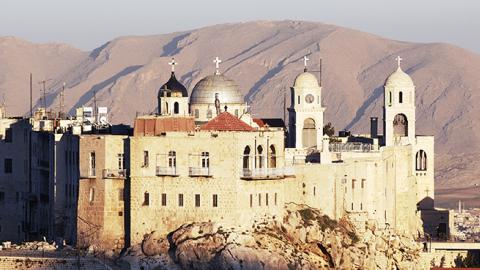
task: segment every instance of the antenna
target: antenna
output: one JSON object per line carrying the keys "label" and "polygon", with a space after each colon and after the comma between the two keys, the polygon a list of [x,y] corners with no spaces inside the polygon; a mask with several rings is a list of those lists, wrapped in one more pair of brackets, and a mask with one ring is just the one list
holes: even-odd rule
{"label": "antenna", "polygon": [[286,94],[287,91],[286,91],[284,86],[284,91],[283,106],[283,119],[285,126],[286,124],[286,96],[287,92]]}
{"label": "antenna", "polygon": [[30,116],[32,119],[33,115],[33,100],[32,102],[33,96],[32,98],[33,94],[33,76],[31,72],[30,75]]}
{"label": "antenna", "polygon": [[53,80],[51,79],[47,79],[37,82],[43,86],[43,89],[41,90],[43,95],[42,102],[43,100],[43,107],[45,110],[45,112],[47,108],[46,99],[46,84],[47,82]]}
{"label": "antenna", "polygon": [[60,91],[60,96],[59,113],[59,118],[62,118],[64,114],[64,106],[65,108],[64,101],[64,95],[66,84],[64,81],[61,92]]}
{"label": "antenna", "polygon": [[323,58],[322,60],[321,56],[319,56],[319,84],[321,88],[322,86],[322,62]]}

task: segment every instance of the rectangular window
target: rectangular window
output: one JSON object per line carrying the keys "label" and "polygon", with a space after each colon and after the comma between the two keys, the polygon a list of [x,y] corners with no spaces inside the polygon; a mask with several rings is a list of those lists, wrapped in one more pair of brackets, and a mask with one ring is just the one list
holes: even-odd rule
{"label": "rectangular window", "polygon": [[121,189],[119,189],[118,192],[119,197],[119,201],[124,201],[124,192],[125,192],[123,188]]}
{"label": "rectangular window", "polygon": [[201,154],[201,158],[202,168],[209,168],[209,152],[202,152]]}
{"label": "rectangular window", "polygon": [[149,167],[149,153],[148,151],[144,151],[143,154],[143,167]]}
{"label": "rectangular window", "polygon": [[5,131],[5,142],[7,143],[11,143],[13,140],[13,134],[11,128],[6,128]]}
{"label": "rectangular window", "polygon": [[253,194],[250,194],[250,206],[252,209],[253,205]]}
{"label": "rectangular window", "polygon": [[213,194],[213,207],[218,207],[218,195],[217,194]]}
{"label": "rectangular window", "polygon": [[363,203],[361,203],[360,206],[360,210],[363,210]]}
{"label": "rectangular window", "polygon": [[89,202],[93,202],[95,197],[95,190],[92,186],[92,188],[90,188],[89,193]]}
{"label": "rectangular window", "polygon": [[148,206],[149,204],[149,194],[150,193],[146,192],[144,194],[144,200],[143,205]]}
{"label": "rectangular window", "polygon": [[117,153],[118,164],[118,168],[119,170],[123,170],[125,167],[125,165],[124,154],[122,153],[118,154]]}
{"label": "rectangular window", "polygon": [[89,165],[90,163],[89,170],[89,176],[95,176],[96,174],[96,159],[95,152],[91,152],[90,155],[90,160]]}
{"label": "rectangular window", "polygon": [[313,195],[316,196],[316,187],[314,187],[313,190]]}
{"label": "rectangular window", "polygon": [[261,205],[261,195],[259,192],[258,197],[258,203],[260,207]]}
{"label": "rectangular window", "polygon": [[355,181],[357,180],[353,179],[352,180],[352,190],[355,189]]}
{"label": "rectangular window", "polygon": [[365,187],[365,183],[366,179],[362,179],[361,182],[361,188],[364,189]]}
{"label": "rectangular window", "polygon": [[195,194],[195,207],[200,207],[200,194]]}
{"label": "rectangular window", "polygon": [[162,193],[161,196],[161,204],[162,206],[166,206],[167,204],[167,195],[166,193]]}
{"label": "rectangular window", "polygon": [[13,163],[12,159],[5,159],[4,162],[4,173],[7,174],[11,174],[13,170],[13,166],[12,162]]}
{"label": "rectangular window", "polygon": [[276,207],[277,204],[277,193],[275,193],[274,196],[274,203]]}
{"label": "rectangular window", "polygon": [[351,204],[351,210],[355,209],[354,208],[354,204],[352,202]]}
{"label": "rectangular window", "polygon": [[183,194],[178,194],[178,203],[179,207],[183,207],[184,205],[184,203]]}
{"label": "rectangular window", "polygon": [[300,104],[300,96],[297,96],[297,104]]}
{"label": "rectangular window", "polygon": [[265,203],[267,207],[269,204],[269,200],[268,193],[264,194],[266,195],[265,198]]}

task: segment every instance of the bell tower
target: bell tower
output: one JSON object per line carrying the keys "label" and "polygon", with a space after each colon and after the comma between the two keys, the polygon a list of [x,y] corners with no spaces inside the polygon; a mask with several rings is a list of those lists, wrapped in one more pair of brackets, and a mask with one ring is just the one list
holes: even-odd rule
{"label": "bell tower", "polygon": [[384,143],[386,146],[399,145],[404,145],[413,144],[415,139],[415,86],[410,76],[403,71],[401,67],[402,58],[396,57],[398,68],[387,79],[384,88]]}
{"label": "bell tower", "polygon": [[321,88],[316,77],[307,71],[307,61],[309,60],[306,56],[303,58],[304,64],[304,72],[298,75],[295,80],[294,85],[291,89],[291,105],[288,109],[289,117],[289,146],[295,148],[299,149],[314,148],[320,150],[322,149],[323,127],[323,114],[325,109],[322,105],[321,98]]}

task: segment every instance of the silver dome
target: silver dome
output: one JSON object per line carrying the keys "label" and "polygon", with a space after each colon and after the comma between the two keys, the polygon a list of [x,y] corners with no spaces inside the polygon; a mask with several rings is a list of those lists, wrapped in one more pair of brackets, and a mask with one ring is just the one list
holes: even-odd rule
{"label": "silver dome", "polygon": [[190,96],[190,104],[214,104],[215,100],[215,94],[218,93],[219,99],[222,106],[225,104],[241,104],[245,103],[244,98],[240,92],[238,85],[234,81],[223,75],[219,74],[215,74],[206,77],[199,81],[194,87]]}

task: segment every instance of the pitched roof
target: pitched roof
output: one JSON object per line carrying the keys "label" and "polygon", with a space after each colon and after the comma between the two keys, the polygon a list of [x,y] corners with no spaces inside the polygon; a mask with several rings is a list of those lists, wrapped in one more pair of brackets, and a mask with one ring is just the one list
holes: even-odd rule
{"label": "pitched roof", "polygon": [[223,112],[199,128],[201,130],[205,130],[226,131],[255,131],[255,129],[235,116],[227,112]]}

